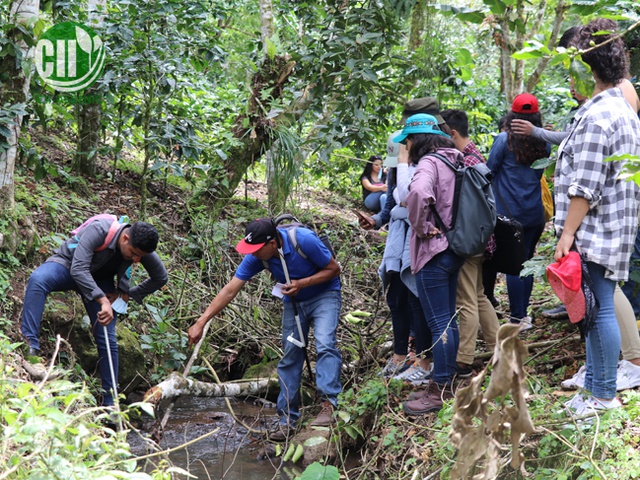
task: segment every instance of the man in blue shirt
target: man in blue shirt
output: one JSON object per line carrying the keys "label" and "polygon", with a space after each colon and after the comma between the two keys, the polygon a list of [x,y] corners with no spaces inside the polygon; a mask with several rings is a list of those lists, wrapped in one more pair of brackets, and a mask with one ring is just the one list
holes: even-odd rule
{"label": "man in blue shirt", "polygon": [[[264,269],[266,265],[278,283],[276,290],[282,293],[284,306],[282,332],[284,355],[278,365],[278,374],[280,386],[277,408],[280,419],[278,430],[270,436],[274,440],[284,440],[294,428],[299,417],[300,387],[304,361],[304,349],[287,339],[291,336],[299,342],[300,338],[294,311],[296,306],[306,346],[310,325],[313,321],[317,352],[316,373],[316,383],[322,402],[322,409],[311,425],[318,426],[330,425],[333,421],[333,409],[337,404],[337,395],[341,392],[340,373],[342,358],[336,344],[336,333],[341,305],[340,268],[328,249],[313,231],[299,226],[294,233],[299,247],[294,247],[285,228],[276,229],[272,220],[266,218],[253,221],[247,225],[244,238],[235,246],[238,252],[245,255],[234,276],[222,289],[188,332],[190,345],[197,343],[202,336],[203,329],[207,322],[225,308],[235,297],[247,281]],[[282,262],[288,271],[289,283]]]}

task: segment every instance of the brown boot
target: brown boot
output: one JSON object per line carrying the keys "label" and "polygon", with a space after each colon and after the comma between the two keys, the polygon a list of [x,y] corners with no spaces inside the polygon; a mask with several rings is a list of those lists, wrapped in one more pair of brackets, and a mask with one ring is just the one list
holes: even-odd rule
{"label": "brown boot", "polygon": [[321,410],[314,420],[309,424],[312,426],[328,426],[332,425],[335,421],[333,417],[334,408],[329,400],[326,400],[321,403],[322,407]]}
{"label": "brown boot", "polygon": [[442,409],[444,401],[454,398],[454,393],[452,392],[450,384],[440,385],[432,381],[427,389],[427,394],[420,399],[404,402],[403,407],[406,414],[411,415],[422,415],[427,413],[436,412]]}

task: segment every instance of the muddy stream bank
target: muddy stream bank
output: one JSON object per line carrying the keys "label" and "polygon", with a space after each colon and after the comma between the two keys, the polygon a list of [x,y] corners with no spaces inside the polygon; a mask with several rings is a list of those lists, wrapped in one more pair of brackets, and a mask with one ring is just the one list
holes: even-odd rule
{"label": "muddy stream bank", "polygon": [[[280,458],[267,455],[269,451],[273,452],[273,446],[261,435],[251,432],[234,420],[223,398],[185,397],[178,398],[169,419],[160,445],[162,449],[169,449],[184,444],[218,428],[218,432],[169,455],[174,465],[184,469],[199,479],[252,480],[265,480],[270,479],[291,480],[302,470],[292,465],[282,467]],[[266,429],[277,419],[275,405],[230,399],[235,415],[253,429]],[[129,433],[128,441],[134,454],[141,455],[148,453],[146,443],[138,432]],[[141,429],[142,435],[149,435],[154,425],[150,420]]]}

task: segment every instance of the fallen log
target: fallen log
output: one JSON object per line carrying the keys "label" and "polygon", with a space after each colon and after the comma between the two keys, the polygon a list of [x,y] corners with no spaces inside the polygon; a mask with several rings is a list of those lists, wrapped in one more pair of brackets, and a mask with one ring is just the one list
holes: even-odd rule
{"label": "fallen log", "polygon": [[197,381],[183,376],[178,373],[173,372],[169,377],[157,385],[148,390],[144,396],[144,401],[156,405],[165,400],[174,399],[182,395],[186,395],[198,397],[226,397],[259,395],[264,393],[270,388],[278,388],[278,378],[271,378],[225,382],[221,384],[215,384]]}

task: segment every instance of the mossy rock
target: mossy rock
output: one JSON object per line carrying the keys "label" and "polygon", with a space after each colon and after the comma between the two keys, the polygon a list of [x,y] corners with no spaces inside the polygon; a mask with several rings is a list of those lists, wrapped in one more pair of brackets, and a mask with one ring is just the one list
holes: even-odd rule
{"label": "mossy rock", "polygon": [[[47,331],[59,334],[68,341],[72,348],[78,363],[88,374],[98,376],[98,353],[94,338],[90,331],[89,320],[80,297],[74,292],[54,293],[49,296],[43,317],[42,328],[44,334],[40,337],[45,340]],[[136,334],[121,323],[118,323],[116,329],[119,353],[119,383],[121,392],[125,394],[134,390],[145,377],[146,371],[144,354]]]}
{"label": "mossy rock", "polygon": [[277,375],[277,368],[278,360],[274,360],[265,364],[261,363],[253,365],[246,369],[242,377],[243,380],[261,378],[266,378]]}

